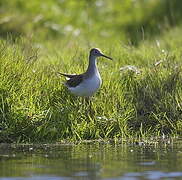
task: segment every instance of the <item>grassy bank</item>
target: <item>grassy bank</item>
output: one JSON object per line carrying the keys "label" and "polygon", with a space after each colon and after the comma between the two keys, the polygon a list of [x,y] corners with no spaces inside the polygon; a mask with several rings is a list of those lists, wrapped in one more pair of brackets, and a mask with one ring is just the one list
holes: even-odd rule
{"label": "grassy bank", "polygon": [[[122,47],[119,43],[113,48],[102,45],[102,48],[106,53],[114,58],[113,62],[102,59],[98,61],[103,80],[103,85],[99,92],[93,97],[92,104],[92,110],[90,111],[88,105],[82,103],[82,99],[72,96],[64,87],[62,83],[64,80],[59,77],[55,72],[59,71],[72,73],[77,72],[82,72],[86,68],[88,52],[78,46],[74,46],[74,51],[62,53],[65,49],[57,53],[56,57],[52,52],[45,62],[44,57],[37,57],[37,51],[28,45],[29,43],[21,41],[15,44],[1,40],[1,52],[0,56],[1,68],[1,81],[0,85],[1,99],[1,141],[7,140],[14,141],[47,141],[67,139],[73,140],[107,138],[115,138],[135,136],[149,136],[165,134],[176,135],[180,135],[182,126],[181,119],[181,93],[182,89],[181,62],[181,53],[178,42],[182,42],[177,38],[181,29],[176,29],[163,36],[162,40],[142,43],[140,47],[136,48],[131,46]],[[138,68],[133,71],[128,69],[128,64]],[[173,41],[169,38],[175,31],[176,37]]]}
{"label": "grassy bank", "polygon": [[[7,8],[4,6],[15,7],[13,15],[19,17],[20,12],[24,14],[25,24],[19,28],[16,23],[11,23],[11,17],[8,22],[3,21],[3,25],[0,29],[1,34],[0,47],[0,142],[52,142],[66,140],[72,141],[77,140],[109,138],[143,137],[163,135],[180,136],[182,131],[182,104],[181,106],[182,92],[181,57],[182,56],[181,45],[182,40],[181,35],[182,26],[175,27],[169,26],[158,33],[152,30],[153,27],[152,22],[147,26],[153,32],[147,31],[146,35],[152,34],[147,38],[136,33],[136,39],[128,39],[128,34],[124,31],[131,27],[132,21],[136,28],[144,21],[145,13],[142,9],[143,1],[138,1],[135,6],[133,13],[139,14],[135,22],[133,14],[127,15],[126,11],[134,6],[126,3],[121,14],[117,8],[117,4],[109,9],[110,17],[110,22],[107,27],[103,25],[102,20],[108,12],[97,10],[97,6],[91,7],[86,3],[82,3],[83,7],[87,6],[92,17],[90,21],[95,24],[93,31],[89,30],[88,26],[84,24],[84,19],[81,13],[85,12],[84,8],[79,12],[77,11],[78,5],[73,4],[69,5],[66,2],[59,6],[51,1],[47,1],[46,8],[51,7],[52,3],[60,11],[51,11],[50,15],[43,7],[40,14],[36,7],[42,6],[41,1],[36,1],[29,6],[21,1],[14,1],[14,4],[8,0],[7,3],[2,5],[2,10]],[[103,84],[101,88],[95,95],[92,100],[92,107],[83,103],[82,99],[71,95],[63,85],[64,79],[58,76],[57,71],[73,73],[77,72],[80,73],[84,71],[87,66],[87,61],[89,49],[94,46],[99,47],[106,54],[114,58],[113,62],[102,59],[99,60],[98,64],[103,80]],[[73,7],[70,12],[77,14],[76,18],[81,17],[80,21],[72,19],[72,14],[61,23],[59,17],[65,16],[64,7]],[[61,32],[67,28],[60,28],[61,30],[54,28],[62,25],[67,26],[68,30],[68,24],[74,27],[69,33]],[[153,1],[149,1],[144,7],[148,7],[153,3],[150,14],[157,7]],[[8,10],[1,19],[1,25],[4,18],[8,16]],[[127,41],[138,42],[136,47]],[[123,21],[119,21],[124,13],[125,17]],[[96,12],[101,13],[97,20]],[[39,14],[39,21],[35,21],[35,19]],[[28,21],[28,17],[32,20],[33,16],[34,21]],[[119,17],[112,23],[114,17]],[[63,14],[53,14],[58,12]],[[115,12],[117,16],[111,14]],[[49,26],[45,26],[49,22]],[[105,32],[100,34],[97,32]],[[24,20],[20,18],[19,21]]]}

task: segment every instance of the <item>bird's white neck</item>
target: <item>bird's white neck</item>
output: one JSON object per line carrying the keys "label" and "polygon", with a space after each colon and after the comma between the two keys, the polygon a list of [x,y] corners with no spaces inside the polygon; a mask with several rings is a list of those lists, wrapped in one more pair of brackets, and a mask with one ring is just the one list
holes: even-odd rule
{"label": "bird's white neck", "polygon": [[92,75],[100,72],[98,72],[97,63],[97,58],[95,56],[91,56],[90,54],[89,59],[89,64],[86,72],[88,76],[92,76]]}

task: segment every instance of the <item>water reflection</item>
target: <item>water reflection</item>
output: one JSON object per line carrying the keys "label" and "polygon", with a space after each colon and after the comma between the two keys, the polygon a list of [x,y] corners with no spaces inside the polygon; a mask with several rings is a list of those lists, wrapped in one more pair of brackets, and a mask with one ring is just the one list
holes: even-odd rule
{"label": "water reflection", "polygon": [[112,180],[116,179],[133,180],[147,179],[151,180],[166,179],[182,179],[182,146],[180,142],[179,143],[156,145],[135,145],[96,143],[89,143],[77,145],[19,145],[21,146],[0,144],[0,180],[13,180],[20,179],[33,180],[39,179],[52,180],[85,179],[92,180],[99,179]]}

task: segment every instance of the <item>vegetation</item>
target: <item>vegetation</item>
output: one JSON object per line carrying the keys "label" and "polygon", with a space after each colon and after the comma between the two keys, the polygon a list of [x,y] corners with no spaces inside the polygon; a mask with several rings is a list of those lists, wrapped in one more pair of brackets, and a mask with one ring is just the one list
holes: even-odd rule
{"label": "vegetation", "polygon": [[[107,0],[77,1],[71,0],[67,1],[61,0],[57,1],[49,0],[33,0],[28,2],[21,0],[8,1],[4,0],[0,2],[0,130],[0,142],[52,142],[66,140],[72,141],[77,140],[108,138],[144,137],[165,135],[180,136],[182,131],[182,80],[181,65],[182,49],[181,44],[182,40],[181,33],[182,27],[180,22],[182,14],[181,9],[182,3],[178,0],[150,0],[146,1],[142,0],[112,1]],[[103,85],[93,98],[91,104],[86,104],[82,98],[76,97],[69,93],[63,85],[64,79],[58,76],[57,72],[80,73],[84,71],[87,66],[88,51],[92,47],[99,47],[106,54],[114,58],[113,62],[108,61],[101,58],[98,63],[103,81]]]}

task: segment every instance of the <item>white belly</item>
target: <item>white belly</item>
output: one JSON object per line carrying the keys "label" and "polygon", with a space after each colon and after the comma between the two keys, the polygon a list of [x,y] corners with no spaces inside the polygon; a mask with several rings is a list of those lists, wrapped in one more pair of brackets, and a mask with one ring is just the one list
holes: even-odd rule
{"label": "white belly", "polygon": [[100,75],[97,75],[85,80],[79,85],[75,87],[68,87],[69,90],[74,94],[78,96],[87,97],[92,96],[98,89],[101,85],[102,81],[101,80]]}

